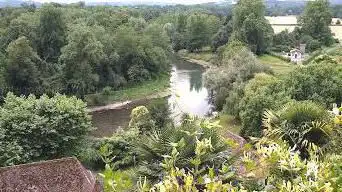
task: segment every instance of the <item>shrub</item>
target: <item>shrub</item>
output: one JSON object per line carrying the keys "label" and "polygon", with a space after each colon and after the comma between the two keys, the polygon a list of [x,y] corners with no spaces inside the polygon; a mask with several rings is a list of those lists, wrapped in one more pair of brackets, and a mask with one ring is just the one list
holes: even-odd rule
{"label": "shrub", "polygon": [[112,90],[112,88],[107,86],[108,87],[103,88],[102,93],[102,95],[107,96],[109,96],[111,94]]}
{"label": "shrub", "polygon": [[341,157],[334,155],[328,155],[323,158],[319,158],[316,154],[319,152],[316,146],[311,145],[310,150],[310,158],[304,160],[300,157],[300,153],[281,141],[276,141],[264,138],[255,144],[256,152],[248,152],[243,159],[244,164],[252,162],[253,166],[249,169],[253,172],[249,175],[254,175],[261,173],[262,175],[258,177],[255,176],[250,179],[260,179],[260,177],[267,181],[266,185],[262,191],[300,192],[301,191],[338,191],[341,187],[341,178],[340,173]]}
{"label": "shrub", "polygon": [[135,108],[134,108],[131,113],[131,119],[129,123],[129,128],[132,129],[137,129],[139,132],[144,134],[149,132],[155,128],[155,124],[148,109],[144,106],[139,106]]}
{"label": "shrub", "polygon": [[135,149],[138,155],[139,162],[139,174],[146,176],[151,180],[155,181],[163,175],[164,166],[162,165],[165,155],[170,155],[176,147],[178,152],[177,161],[174,165],[181,169],[183,168],[187,170],[194,168],[196,141],[199,140],[210,140],[212,147],[206,154],[202,156],[201,161],[197,166],[201,170],[206,170],[208,169],[207,165],[214,167],[220,166],[223,162],[227,161],[228,155],[224,153],[227,149],[227,146],[222,139],[217,130],[219,128],[218,124],[210,123],[207,121],[194,118],[185,118],[180,127],[168,127],[161,130],[153,132],[149,134],[141,136],[135,139],[134,149]]}
{"label": "shrub", "polygon": [[112,169],[116,170],[121,169],[123,170],[130,167],[134,166],[137,162],[137,156],[138,156],[133,149],[133,145],[132,144],[134,140],[136,140],[139,135],[138,131],[134,129],[130,129],[125,131],[121,130],[120,130],[111,137],[109,138],[104,138],[99,140],[95,145],[95,149],[99,150],[103,155],[103,150],[108,150],[109,154],[106,155],[110,158],[110,162],[106,162],[109,163]]}
{"label": "shrub", "polygon": [[286,90],[291,98],[298,101],[305,100],[312,100],[320,103],[326,106],[330,106],[331,103],[340,103],[342,96],[342,67],[338,65],[328,57],[322,58],[315,61],[319,62],[317,64],[313,63],[310,65],[302,67],[298,67],[286,76],[284,76],[283,81],[285,86],[284,90]]}
{"label": "shrub", "polygon": [[160,98],[162,99],[157,99],[152,101],[147,107],[151,115],[152,120],[155,122],[155,126],[160,129],[161,129],[171,125],[169,124],[172,123],[171,114],[169,107],[168,102],[166,98]]}
{"label": "shrub", "polygon": [[249,81],[244,90],[244,96],[240,99],[239,106],[239,116],[241,120],[242,124],[241,135],[245,137],[251,136],[254,137],[258,137],[262,136],[262,118],[263,114],[266,109],[272,109],[277,108],[281,106],[289,101],[289,96],[283,90],[283,86],[280,80],[272,76],[264,74],[257,74],[255,78]]}
{"label": "shrub", "polygon": [[76,156],[81,163],[88,169],[93,170],[101,170],[103,169],[105,165],[99,153],[99,143],[103,140],[101,139],[93,138],[95,139],[88,139],[87,142],[84,143],[81,148],[76,155]]}
{"label": "shrub", "polygon": [[307,45],[307,49],[310,53],[311,52],[315,51],[321,48],[321,43],[317,40],[312,40],[308,42]]}
{"label": "shrub", "polygon": [[322,50],[318,50],[314,51],[313,53],[311,53],[309,58],[305,59],[302,63],[304,65],[306,65],[310,63],[318,56],[322,54]]}
{"label": "shrub", "polygon": [[[1,166],[27,162],[51,159],[66,156],[74,155],[92,128],[91,119],[87,112],[85,103],[75,97],[70,97],[59,95],[50,98],[43,96],[38,99],[32,95],[25,97],[17,97],[9,93],[5,99],[4,105],[0,109],[0,130],[2,136],[1,141],[2,144],[7,144],[15,152],[7,158],[1,154],[2,158]],[[14,156],[13,161],[10,156]]]}
{"label": "shrub", "polygon": [[165,156],[162,164],[164,168],[165,173],[162,179],[159,183],[155,184],[150,191],[164,191],[165,187],[170,191],[182,191],[186,192],[199,191],[233,191],[238,190],[238,187],[232,185],[232,181],[236,181],[236,175],[234,170],[232,166],[225,163],[218,167],[211,167],[206,170],[202,169],[198,167],[202,162],[203,156],[205,156],[211,151],[213,147],[210,139],[206,139],[198,140],[197,138],[195,145],[194,157],[191,162],[194,166],[194,168],[182,168],[175,166],[180,163],[176,163],[181,159],[178,159],[179,151],[177,150],[177,146],[175,146],[170,154]]}
{"label": "shrub", "polygon": [[231,91],[229,91],[229,94],[227,98],[226,99],[225,104],[223,110],[226,113],[230,115],[232,115],[238,118],[239,117],[240,109],[239,104],[244,95],[245,83],[235,83]]}
{"label": "shrub", "polygon": [[310,101],[294,101],[286,104],[284,108],[275,113],[271,111],[266,111],[263,122],[264,127],[267,128],[267,135],[271,137],[276,137],[280,139],[288,142],[290,146],[299,151],[303,157],[307,157],[309,148],[308,144],[313,143],[321,148],[329,142],[330,135],[332,132],[332,128],[330,125],[331,118],[327,110],[322,106]]}

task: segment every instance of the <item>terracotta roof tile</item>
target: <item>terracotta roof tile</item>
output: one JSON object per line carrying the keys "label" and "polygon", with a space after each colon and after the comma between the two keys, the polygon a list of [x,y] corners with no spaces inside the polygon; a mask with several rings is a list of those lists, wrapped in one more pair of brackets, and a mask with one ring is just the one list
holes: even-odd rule
{"label": "terracotta roof tile", "polygon": [[63,159],[53,160],[20,165],[8,167],[0,168],[0,192],[98,192],[102,191],[100,186],[90,171],[86,170],[76,158],[65,158]]}

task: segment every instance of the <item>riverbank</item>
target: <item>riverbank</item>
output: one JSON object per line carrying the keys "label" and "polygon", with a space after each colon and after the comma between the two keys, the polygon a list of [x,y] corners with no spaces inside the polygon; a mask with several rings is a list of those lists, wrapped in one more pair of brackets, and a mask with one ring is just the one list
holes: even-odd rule
{"label": "riverbank", "polygon": [[127,88],[121,90],[104,92],[93,94],[88,95],[84,98],[87,103],[90,111],[96,111],[110,109],[114,109],[122,107],[130,103],[135,101],[149,99],[165,97],[170,95],[169,87],[170,85],[170,78],[167,74],[154,80],[143,82],[145,83],[138,84],[131,87]]}
{"label": "riverbank", "polygon": [[185,57],[181,57],[182,59],[188,62],[200,65],[205,68],[207,69],[211,67],[212,65],[212,63],[206,62],[208,61],[193,59],[194,58]]}
{"label": "riverbank", "polygon": [[[206,51],[195,53],[189,53],[185,51],[180,51],[178,54],[179,57],[188,62],[200,65],[205,68],[207,69],[214,66],[214,59],[217,55],[214,53],[210,51]],[[291,71],[294,67],[295,66],[291,62],[287,62],[276,57],[271,55],[266,54],[261,56],[257,56],[258,61],[264,65],[268,66],[274,71],[276,75],[281,75],[286,74]]]}
{"label": "riverbank", "polygon": [[160,92],[145,96],[145,97],[132,100],[128,100],[120,102],[117,102],[110,104],[102,106],[91,107],[89,108],[88,109],[89,112],[96,112],[110,110],[116,109],[120,109],[128,105],[131,105],[137,103],[142,103],[142,102],[154,99],[163,98],[167,97],[171,95],[171,92],[169,88],[168,88],[161,92]]}
{"label": "riverbank", "polygon": [[202,51],[197,53],[191,53],[185,50],[182,50],[177,53],[177,54],[179,57],[188,62],[193,63],[200,65],[205,68],[209,68],[212,66],[213,66],[215,54],[211,53],[213,52],[209,50]]}

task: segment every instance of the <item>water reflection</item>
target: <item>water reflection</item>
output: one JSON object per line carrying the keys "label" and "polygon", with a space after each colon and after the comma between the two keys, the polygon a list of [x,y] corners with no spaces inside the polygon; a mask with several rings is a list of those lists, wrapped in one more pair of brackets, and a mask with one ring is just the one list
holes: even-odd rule
{"label": "water reflection", "polygon": [[194,91],[199,92],[202,90],[203,86],[202,80],[202,76],[203,72],[199,70],[200,71],[191,71],[189,75],[190,75],[190,91]]}
{"label": "water reflection", "polygon": [[173,65],[171,77],[171,82],[172,94],[169,99],[169,103],[173,117],[177,123],[182,115],[182,114],[186,113],[202,117],[207,115],[211,108],[211,106],[208,101],[208,93],[207,89],[203,85],[203,79],[202,77],[204,70],[201,66],[189,62],[181,61],[183,62],[178,62]]}
{"label": "water reflection", "polygon": [[[171,95],[168,100],[172,116],[178,123],[183,113],[186,113],[202,117],[207,115],[211,108],[211,106],[208,101],[208,91],[203,85],[203,79],[202,77],[204,70],[201,66],[179,60],[173,64],[170,81]],[[145,101],[147,100],[133,103],[120,109],[97,112],[93,113],[93,123],[97,129],[97,130],[93,132],[93,136],[98,137],[111,136],[115,130],[121,127],[123,128],[127,126],[130,119],[130,113],[133,108],[140,105],[147,105],[152,101]]]}

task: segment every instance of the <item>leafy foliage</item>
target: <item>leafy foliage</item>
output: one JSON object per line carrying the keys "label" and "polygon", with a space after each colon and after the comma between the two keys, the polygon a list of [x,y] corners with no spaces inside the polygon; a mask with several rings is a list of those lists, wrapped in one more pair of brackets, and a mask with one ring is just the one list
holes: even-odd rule
{"label": "leafy foliage", "polygon": [[229,21],[229,22],[220,28],[218,32],[217,32],[213,38],[212,42],[212,46],[211,44],[213,50],[216,51],[219,47],[223,46],[228,43],[231,35],[233,31],[232,21]]}
{"label": "leafy foliage", "polygon": [[111,137],[109,138],[104,138],[100,139],[100,140],[94,148],[100,151],[100,155],[105,156],[102,154],[107,153],[106,155],[109,160],[108,161],[104,161],[105,163],[110,165],[111,168],[115,170],[128,168],[135,165],[137,162],[137,156],[138,156],[134,151],[132,143],[133,143],[135,139],[139,136],[139,132],[135,129],[130,129],[127,131],[120,130]]}
{"label": "leafy foliage", "polygon": [[266,75],[256,75],[255,78],[244,84],[235,84],[228,95],[224,109],[229,114],[236,116],[242,123],[242,127],[241,134],[246,137],[248,136],[259,137],[262,135],[262,118],[265,110],[270,109],[277,111],[284,105],[291,100],[301,101],[310,100],[321,104],[325,107],[330,107],[331,103],[340,103],[340,87],[341,83],[338,78],[341,74],[339,65],[337,65],[335,60],[328,56],[318,56],[309,66],[300,66],[296,68],[287,75],[278,78]]}
{"label": "leafy foliage", "polygon": [[288,102],[289,98],[283,91],[278,91],[281,90],[279,81],[275,78],[271,76],[263,74],[257,74],[256,77],[248,82],[244,89],[243,97],[241,97],[239,102],[235,104],[238,105],[239,118],[241,119],[242,124],[241,135],[247,137],[247,136],[258,137],[262,136],[262,120],[263,114],[266,109],[271,109],[279,107]]}
{"label": "leafy foliage", "polygon": [[277,52],[281,52],[283,51],[288,52],[292,49],[291,48],[295,46],[297,42],[297,40],[293,32],[291,33],[287,30],[285,30],[279,33],[274,35],[273,38],[273,46],[272,50]]}
{"label": "leafy foliage", "polygon": [[92,128],[90,116],[86,113],[86,105],[80,100],[73,97],[69,98],[61,95],[57,95],[52,98],[45,96],[37,99],[32,95],[25,97],[17,97],[10,93],[5,99],[4,105],[0,109],[0,123],[1,141],[2,149],[6,155],[1,156],[1,166],[56,158],[75,154],[85,137]]}
{"label": "leafy foliage", "polygon": [[43,6],[40,10],[40,14],[39,35],[38,50],[39,55],[46,61],[49,62],[57,63],[59,57],[61,53],[61,48],[65,45],[66,41],[66,26],[62,17],[63,17],[61,9],[48,4],[47,6]]}
{"label": "leafy foliage", "polygon": [[[257,163],[253,166],[254,172],[261,171],[265,174],[267,181],[265,188],[272,191],[292,192],[307,191],[334,191],[338,190],[339,182],[335,182],[339,180],[340,176],[336,175],[336,164],[340,164],[340,158],[333,155],[331,157],[330,155],[323,159],[319,158],[316,154],[318,149],[315,145],[311,145],[310,152],[311,154],[309,159],[303,161],[300,157],[299,152],[291,148],[285,143],[264,138],[256,144],[257,149],[256,154],[258,159]],[[244,162],[256,161],[250,153],[249,155],[245,155]],[[334,170],[334,172],[330,171]]]}
{"label": "leafy foliage", "polygon": [[132,129],[136,129],[141,133],[147,133],[151,131],[155,127],[154,122],[151,117],[149,110],[144,106],[139,106],[135,108],[134,108],[131,113],[131,119],[129,123],[129,128]]}
{"label": "leafy foliage", "polygon": [[267,132],[266,135],[272,137],[272,136],[280,139],[285,140],[289,143],[291,147],[301,152],[301,155],[304,157],[308,155],[308,144],[312,143],[320,147],[326,147],[326,146],[330,139],[330,135],[332,134],[332,128],[330,124],[331,117],[324,107],[309,101],[303,101],[301,102],[292,102],[288,103],[285,107],[276,113],[269,111],[265,113],[263,121],[263,126],[267,128]]}
{"label": "leafy foliage", "polygon": [[192,52],[200,49],[205,46],[210,44],[210,41],[212,37],[218,30],[217,26],[219,26],[219,21],[217,17],[209,15],[203,14],[194,14],[190,16],[189,15],[187,22],[186,30],[187,44],[187,49]]}
{"label": "leafy foliage", "polygon": [[237,4],[234,9],[233,16],[233,23],[234,37],[241,41],[245,42],[254,53],[259,54],[265,53],[270,46],[271,46],[273,34],[274,33],[272,28],[268,21],[264,18],[265,12],[265,6],[263,1],[259,0],[240,0]]}
{"label": "leafy foliage", "polygon": [[245,47],[241,43],[231,42],[231,44],[228,44],[221,54],[220,59],[221,66],[217,68],[212,68],[207,71],[205,75],[205,85],[208,89],[211,94],[214,103],[218,110],[222,109],[224,105],[226,99],[229,95],[229,91],[233,88],[234,84],[238,85],[248,80],[253,78],[255,73],[258,73],[266,71],[271,71],[266,67],[259,63],[254,55]]}
{"label": "leafy foliage", "polygon": [[203,174],[203,170],[199,170],[197,166],[201,164],[202,158],[207,153],[212,150],[211,139],[204,139],[202,140],[196,140],[195,157],[195,161],[191,162],[196,166],[192,169],[181,169],[176,166],[177,158],[179,154],[176,147],[174,147],[170,156],[165,156],[163,165],[166,170],[167,174],[163,177],[162,181],[154,185],[151,191],[172,191],[179,190],[187,192],[194,191],[201,191],[205,190],[212,191],[222,191],[235,190],[239,189],[228,182],[234,180],[235,173],[229,165],[223,164],[220,169],[213,167],[209,168],[208,171]]}
{"label": "leafy foliage", "polygon": [[206,164],[211,164],[213,167],[225,161],[224,152],[228,147],[223,142],[217,131],[218,125],[203,121],[194,118],[184,119],[184,120],[181,126],[177,127],[167,127],[158,131],[154,131],[148,134],[144,135],[137,139],[134,145],[136,150],[139,155],[138,157],[140,162],[139,173],[155,180],[162,176],[163,172],[162,173],[163,168],[161,165],[166,154],[170,154],[176,147],[178,152],[176,166],[180,168],[190,169],[195,167],[192,162],[196,161],[195,157],[196,140],[210,139],[212,147],[206,154],[202,156],[200,163],[196,165],[199,170],[206,169]]}
{"label": "leafy foliage", "polygon": [[36,65],[37,59],[36,54],[30,46],[29,42],[26,37],[21,37],[16,40],[10,43],[6,51],[7,53],[7,58],[5,70],[6,74],[5,75],[6,81],[8,86],[13,88],[18,93],[22,93],[27,94],[33,91],[39,87],[39,79],[38,66]]}
{"label": "leafy foliage", "polygon": [[[124,86],[142,82],[146,80],[155,79],[168,72],[169,66],[170,39],[164,27],[165,23],[160,23],[153,21],[148,22],[132,9],[124,10],[112,7],[100,7],[92,8],[79,5],[63,6],[51,3],[45,4],[38,10],[27,8],[11,8],[0,11],[2,16],[0,28],[0,55],[4,55],[7,65],[13,68],[9,70],[0,70],[1,75],[8,79],[2,87],[5,94],[9,91],[27,95],[31,93],[37,95],[47,94],[51,96],[58,92],[75,95],[82,98],[87,94],[96,92],[108,86],[116,90]],[[23,42],[22,37],[25,37],[25,46],[18,47],[19,40]],[[23,74],[25,70],[29,71],[30,77]],[[16,69],[18,66],[22,66],[22,70]],[[12,53],[5,51],[10,48]]]}
{"label": "leafy foliage", "polygon": [[82,97],[87,93],[93,91],[98,81],[98,76],[93,69],[98,62],[102,60],[104,54],[103,51],[103,45],[96,38],[94,34],[89,27],[83,26],[75,26],[72,32],[68,37],[68,44],[62,50],[62,54],[60,58],[60,62],[64,65],[63,71],[66,87],[67,92],[76,94]]}
{"label": "leafy foliage", "polygon": [[332,103],[339,103],[341,98],[341,86],[340,77],[342,74],[340,65],[337,65],[334,60],[327,58],[318,57],[316,61],[312,64],[308,66],[304,67],[298,67],[290,73],[284,78],[284,85],[286,85],[286,89],[291,97],[296,100],[313,100],[328,106]]}
{"label": "leafy foliage", "polygon": [[319,0],[315,1],[309,1],[302,15],[301,16],[299,21],[302,26],[302,30],[304,34],[309,35],[320,42],[322,44],[328,46],[332,44],[333,42],[332,34],[330,29],[329,26],[331,24],[332,18],[331,11],[330,13],[329,6],[329,1],[325,0]]}

